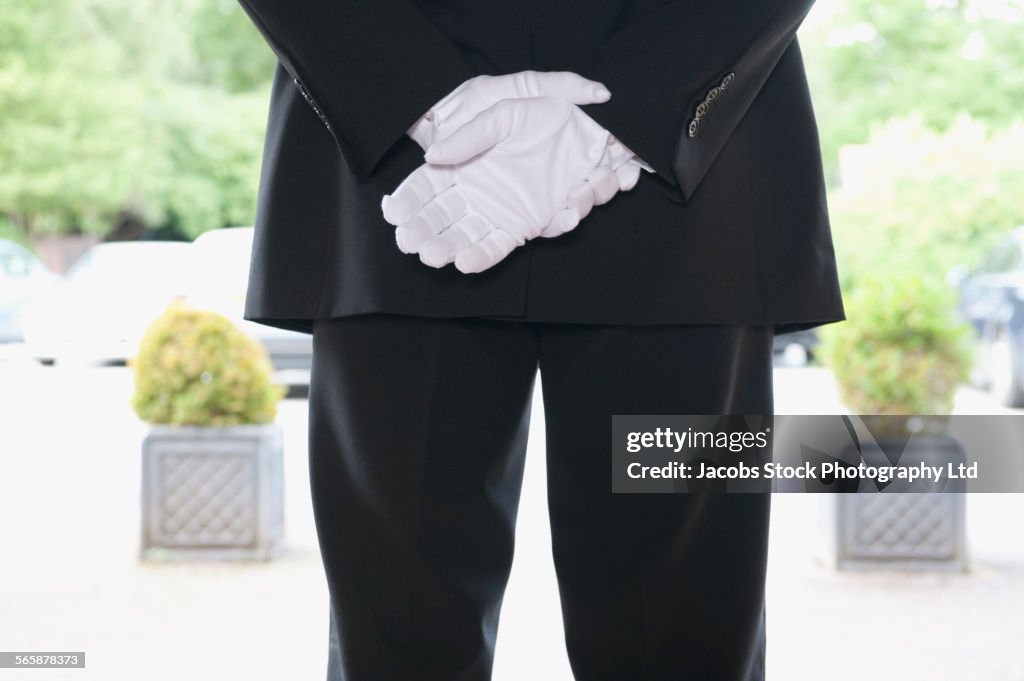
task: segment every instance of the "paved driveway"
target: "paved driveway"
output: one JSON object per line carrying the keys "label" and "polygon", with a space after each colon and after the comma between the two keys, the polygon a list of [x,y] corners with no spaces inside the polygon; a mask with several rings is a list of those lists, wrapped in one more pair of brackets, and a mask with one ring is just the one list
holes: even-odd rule
{"label": "paved driveway", "polygon": [[[0,364],[0,650],[86,650],[86,670],[0,671],[0,679],[93,679],[97,681],[262,679],[317,680],[324,678],[327,616],[325,587],[317,551],[306,478],[306,402],[300,398],[283,401],[278,419],[286,435],[287,554],[268,564],[141,564],[137,559],[139,511],[139,443],[146,429],[127,407],[132,377],[125,367],[42,368],[9,353]],[[1024,679],[1024,668],[1013,650],[1024,638],[1024,534],[1018,528],[1024,505],[1022,495],[974,495],[968,509],[973,571],[965,575],[839,574],[820,566],[814,559],[818,499],[811,496],[775,495],[769,586],[769,679],[780,681],[870,679],[901,681],[1012,681]],[[571,681],[564,653],[544,503],[543,414],[535,410],[519,523],[516,560],[503,611],[494,678],[498,681]],[[819,369],[777,369],[776,398],[778,413],[830,413],[837,399],[830,375]],[[958,396],[958,411],[993,411],[985,395],[966,389]]]}

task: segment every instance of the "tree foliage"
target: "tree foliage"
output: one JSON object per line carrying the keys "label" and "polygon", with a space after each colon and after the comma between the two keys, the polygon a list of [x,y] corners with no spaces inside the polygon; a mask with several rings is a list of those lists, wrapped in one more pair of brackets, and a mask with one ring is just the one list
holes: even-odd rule
{"label": "tree foliage", "polygon": [[825,162],[834,169],[840,145],[865,142],[874,129],[895,117],[918,116],[926,126],[939,132],[949,129],[961,112],[999,127],[1019,118],[1024,94],[1024,1],[1014,0],[819,0],[820,19],[800,32],[800,41],[805,55],[821,131]]}
{"label": "tree foliage", "polygon": [[895,119],[874,133],[867,144],[849,151],[856,151],[856,162],[847,164],[854,170],[830,195],[830,213],[844,291],[850,291],[867,279],[892,277],[901,273],[921,272],[941,280],[954,265],[974,266],[981,255],[1012,227],[1024,223],[1024,120],[1002,129],[962,115],[942,134],[928,128],[921,118]]}
{"label": "tree foliage", "polygon": [[[8,0],[0,16],[0,234],[81,231],[104,235],[125,215],[152,227],[177,227],[187,235],[252,220],[273,55],[235,0]],[[832,193],[833,214],[842,265],[849,274],[880,258],[917,253],[930,266],[945,266],[965,243],[972,250],[981,231],[1009,228],[1022,218],[1012,204],[1023,204],[1019,176],[1024,160],[1015,133],[1000,133],[1022,117],[1020,103],[1024,101],[1024,0],[821,0],[801,34],[830,178],[837,179],[839,150],[844,144],[868,142],[876,155],[887,147],[893,151],[878,172],[883,187],[874,194],[856,197],[844,189]],[[868,232],[889,249],[858,242]],[[929,148],[926,161],[908,147],[916,143]],[[901,163],[898,154],[909,154],[918,164]],[[962,114],[971,115],[972,125],[955,123]],[[1008,151],[993,162],[1003,144]]]}
{"label": "tree foliage", "polygon": [[821,133],[824,160],[831,180],[830,211],[844,292],[872,280],[920,273],[940,281],[953,264],[971,265],[1000,235],[1024,221],[1024,110],[1024,2],[1020,0],[821,0],[800,35]]}
{"label": "tree foliage", "polygon": [[0,176],[0,217],[26,235],[71,231],[105,234],[114,227],[117,216],[127,213],[153,226],[174,224],[191,236],[214,227],[251,221],[273,56],[235,1],[81,0],[11,0],[0,15],[0,166],[8,170]]}

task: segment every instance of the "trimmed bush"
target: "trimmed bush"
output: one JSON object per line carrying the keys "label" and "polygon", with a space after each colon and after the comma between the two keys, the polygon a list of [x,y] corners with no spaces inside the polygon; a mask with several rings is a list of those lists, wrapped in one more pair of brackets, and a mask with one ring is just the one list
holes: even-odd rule
{"label": "trimmed bush", "polygon": [[967,379],[971,359],[970,328],[954,316],[954,292],[941,282],[918,275],[901,275],[892,279],[881,278],[861,282],[846,301],[847,321],[826,327],[821,332],[820,357],[835,374],[844,403],[855,413],[892,415],[911,414],[949,414],[957,385]]}
{"label": "trimmed bush", "polygon": [[271,382],[271,365],[263,345],[240,330],[227,318],[211,311],[196,309],[175,302],[149,326],[141,341],[139,353],[129,361],[134,370],[135,389],[130,403],[140,418],[151,423],[182,425],[220,426],[268,423],[275,419],[278,400],[282,398],[287,389]]}

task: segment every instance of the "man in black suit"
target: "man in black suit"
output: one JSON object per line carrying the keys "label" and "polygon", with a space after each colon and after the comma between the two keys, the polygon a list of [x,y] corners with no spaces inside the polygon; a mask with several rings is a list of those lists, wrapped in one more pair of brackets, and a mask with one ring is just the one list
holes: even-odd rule
{"label": "man in black suit", "polygon": [[533,383],[540,368],[547,428],[548,501],[569,658],[577,680],[764,679],[764,586],[770,494],[612,495],[607,434],[612,414],[772,414],[772,336],[844,319],[828,220],[816,126],[796,34],[812,0],[610,0],[594,3],[475,0],[240,0],[279,60],[272,92],[245,318],[313,333],[314,354],[310,396],[310,472],[318,536],[331,593],[329,679],[483,680],[490,676],[500,604],[509,569]]}

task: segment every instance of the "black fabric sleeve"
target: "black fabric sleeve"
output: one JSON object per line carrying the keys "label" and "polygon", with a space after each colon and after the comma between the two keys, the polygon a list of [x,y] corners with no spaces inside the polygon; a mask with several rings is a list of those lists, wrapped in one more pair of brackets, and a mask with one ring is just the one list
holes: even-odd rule
{"label": "black fabric sleeve", "polygon": [[238,0],[313,109],[330,132],[346,162],[357,177],[364,180],[371,176],[384,155],[431,106],[475,74],[458,47],[408,0]]}
{"label": "black fabric sleeve", "polygon": [[[602,46],[597,57],[581,74],[604,83],[613,94],[609,103],[586,107],[587,113],[655,169],[656,174],[679,190],[685,202],[693,193],[793,39],[814,0],[709,0],[703,3],[667,2],[617,31]],[[703,102],[701,117],[693,123]]]}

